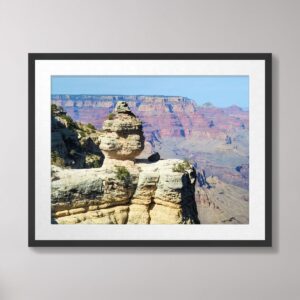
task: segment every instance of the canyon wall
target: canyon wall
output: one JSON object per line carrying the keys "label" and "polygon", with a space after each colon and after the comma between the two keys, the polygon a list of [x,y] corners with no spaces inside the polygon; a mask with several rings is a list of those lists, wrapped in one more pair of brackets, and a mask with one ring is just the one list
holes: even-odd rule
{"label": "canyon wall", "polygon": [[100,129],[107,115],[113,111],[117,101],[126,101],[134,114],[135,114],[143,121],[145,134],[148,139],[157,133],[160,138],[169,137],[176,137],[199,136],[213,138],[225,138],[226,133],[238,128],[246,129],[249,125],[248,117],[248,113],[237,106],[233,106],[228,108],[217,108],[210,105],[198,106],[195,101],[185,97],[175,96],[123,96],[118,95],[114,96],[90,95],[52,95],[52,103],[61,106],[75,121],[79,121],[85,123],[91,123]]}
{"label": "canyon wall", "polygon": [[103,125],[108,115],[112,113],[118,101],[126,101],[132,111],[142,122],[143,130],[146,142],[146,148],[159,152],[162,158],[188,159],[193,162],[198,172],[205,168],[208,175],[217,176],[226,183],[248,189],[249,181],[248,175],[249,171],[249,113],[234,105],[226,108],[219,108],[207,103],[200,106],[194,101],[186,97],[174,96],[145,96],[139,95],[135,96],[117,95],[52,95],[52,103],[60,106],[76,121],[85,124],[92,123],[98,130],[102,130]]}

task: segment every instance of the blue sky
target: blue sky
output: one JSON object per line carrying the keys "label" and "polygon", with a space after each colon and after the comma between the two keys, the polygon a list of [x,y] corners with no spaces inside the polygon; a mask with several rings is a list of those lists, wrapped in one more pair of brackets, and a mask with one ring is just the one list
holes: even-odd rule
{"label": "blue sky", "polygon": [[248,108],[249,88],[249,76],[52,76],[51,89],[52,94],[78,94],[121,95],[154,95],[177,96],[184,96],[195,100],[198,104],[202,104],[206,102],[210,102],[219,107],[226,107],[232,105],[237,105],[244,108]]}

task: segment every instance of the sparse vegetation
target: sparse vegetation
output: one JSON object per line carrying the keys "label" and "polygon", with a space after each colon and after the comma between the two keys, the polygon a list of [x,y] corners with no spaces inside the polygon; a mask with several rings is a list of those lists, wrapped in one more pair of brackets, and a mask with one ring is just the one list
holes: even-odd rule
{"label": "sparse vegetation", "polygon": [[122,166],[115,166],[116,170],[115,173],[116,171],[116,176],[118,180],[122,181],[127,184],[129,184],[131,181],[131,177],[129,172],[126,167]]}
{"label": "sparse vegetation", "polygon": [[89,163],[89,167],[94,168],[100,168],[101,166],[100,160],[97,160],[93,161]]}
{"label": "sparse vegetation", "polygon": [[191,168],[191,166],[190,162],[186,159],[184,161],[174,165],[172,169],[173,172],[180,172],[182,173]]}
{"label": "sparse vegetation", "polygon": [[80,136],[84,138],[85,137],[88,135],[83,131],[80,131]]}
{"label": "sparse vegetation", "polygon": [[102,165],[102,161],[100,156],[96,154],[92,153],[86,153],[85,158],[85,167],[88,168],[100,168]]}
{"label": "sparse vegetation", "polygon": [[114,113],[110,113],[108,116],[109,121],[110,120],[113,120],[115,116],[115,114]]}
{"label": "sparse vegetation", "polygon": [[94,130],[96,130],[95,126],[93,124],[89,123],[86,125],[89,129]]}
{"label": "sparse vegetation", "polygon": [[67,127],[71,129],[79,129],[78,124],[75,122],[73,120],[70,116],[66,114],[62,107],[58,106],[55,104],[51,104],[51,115],[56,116],[65,121],[66,125],[65,123],[66,127]]}
{"label": "sparse vegetation", "polygon": [[58,109],[57,105],[55,104],[51,104],[51,112],[52,114],[56,112]]}
{"label": "sparse vegetation", "polygon": [[51,104],[51,114],[53,115],[66,114],[61,106],[59,106],[55,104]]}
{"label": "sparse vegetation", "polygon": [[77,153],[75,149],[71,149],[69,153],[72,157],[76,156]]}
{"label": "sparse vegetation", "polygon": [[70,116],[66,115],[60,115],[60,118],[66,121],[67,127],[71,129],[79,129],[78,125],[73,120]]}
{"label": "sparse vegetation", "polygon": [[53,151],[52,153],[51,151],[51,164],[61,167],[65,167],[65,163],[63,158],[60,157],[58,152],[57,151]]}

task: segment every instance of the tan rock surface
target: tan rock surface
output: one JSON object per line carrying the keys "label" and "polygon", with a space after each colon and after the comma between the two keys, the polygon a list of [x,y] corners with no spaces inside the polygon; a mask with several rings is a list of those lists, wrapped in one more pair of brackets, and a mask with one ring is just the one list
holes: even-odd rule
{"label": "tan rock surface", "polygon": [[141,121],[131,112],[126,102],[118,102],[116,107],[114,113],[110,114],[108,120],[105,120],[103,124],[103,132],[101,139],[100,147],[104,154],[106,158],[109,158],[123,160],[132,160],[142,152],[144,148],[144,138]]}
{"label": "tan rock surface", "polygon": [[[97,223],[118,224],[122,223],[135,224],[168,224],[199,223],[194,196],[194,179],[190,170],[183,172],[174,172],[172,168],[182,161],[178,160],[162,160],[154,163],[140,164],[131,165],[131,170],[139,169],[139,174],[131,174],[131,182],[128,184],[117,178],[117,172],[113,171],[113,166],[109,169],[102,168],[98,169],[75,170],[53,167],[53,175],[55,179],[52,183],[52,213],[54,223],[68,223],[72,224],[81,223]],[[118,210],[117,207],[122,207],[122,210]]]}

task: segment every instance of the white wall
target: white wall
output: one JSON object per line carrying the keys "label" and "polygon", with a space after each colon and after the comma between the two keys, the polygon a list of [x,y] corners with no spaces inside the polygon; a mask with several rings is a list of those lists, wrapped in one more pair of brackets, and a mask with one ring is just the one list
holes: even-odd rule
{"label": "white wall", "polygon": [[[300,102],[299,97],[300,41],[299,1],[235,0],[220,1],[212,0],[197,1],[145,0],[112,1],[92,0],[86,1],[72,0],[0,0],[0,93],[1,101],[0,134],[1,138],[0,173],[0,296],[0,300],[107,299],[206,299],[299,299],[299,248],[299,220],[300,202],[299,191],[299,120]],[[274,156],[273,187],[274,219],[274,245],[273,249],[203,248],[158,248],[128,249],[116,248],[55,248],[27,249],[27,52],[274,52],[273,72],[274,134],[273,150]]]}

